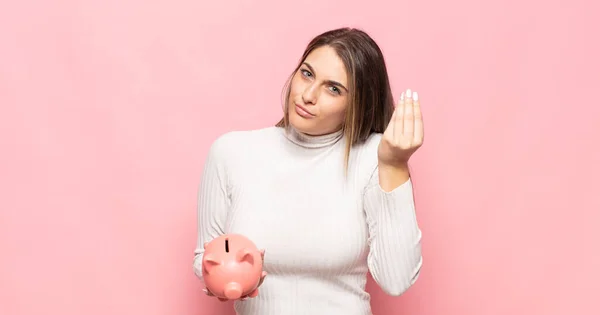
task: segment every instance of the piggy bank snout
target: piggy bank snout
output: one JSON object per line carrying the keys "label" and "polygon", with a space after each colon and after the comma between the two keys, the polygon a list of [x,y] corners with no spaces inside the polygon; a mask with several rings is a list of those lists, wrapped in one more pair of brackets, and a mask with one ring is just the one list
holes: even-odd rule
{"label": "piggy bank snout", "polygon": [[239,283],[231,282],[226,285],[224,290],[224,294],[228,299],[232,300],[239,299],[242,295],[243,291],[242,287]]}

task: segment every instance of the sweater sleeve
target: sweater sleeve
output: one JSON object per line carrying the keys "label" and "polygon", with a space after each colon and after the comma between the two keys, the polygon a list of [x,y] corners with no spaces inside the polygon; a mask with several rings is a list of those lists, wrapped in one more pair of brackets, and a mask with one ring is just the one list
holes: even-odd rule
{"label": "sweater sleeve", "polygon": [[417,223],[411,178],[390,192],[384,192],[379,183],[379,171],[376,167],[365,190],[363,199],[369,232],[369,245],[370,249],[368,259],[369,270],[374,279],[384,292],[393,296],[399,296],[415,283],[418,277],[422,263],[421,246],[421,231]]}
{"label": "sweater sleeve", "polygon": [[193,262],[193,269],[196,276],[202,280],[202,259],[204,251],[204,243],[212,240],[220,235],[224,234],[226,217],[230,204],[227,183],[227,176],[225,164],[225,151],[226,147],[222,137],[214,142],[210,148],[206,159],[199,186],[197,198],[197,239]]}

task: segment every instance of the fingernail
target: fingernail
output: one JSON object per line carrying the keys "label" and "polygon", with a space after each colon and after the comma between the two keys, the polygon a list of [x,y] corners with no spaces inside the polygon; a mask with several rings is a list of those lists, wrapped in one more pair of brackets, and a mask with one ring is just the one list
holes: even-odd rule
{"label": "fingernail", "polygon": [[408,88],[406,92],[407,98],[411,98],[412,94],[411,90],[409,89]]}
{"label": "fingernail", "polygon": [[405,93],[403,91],[400,98],[402,100],[404,100]]}
{"label": "fingernail", "polygon": [[416,102],[418,100],[418,96],[417,92],[414,92],[413,94],[413,98]]}
{"label": "fingernail", "polygon": [[203,292],[208,295],[208,293],[207,289],[202,289]]}

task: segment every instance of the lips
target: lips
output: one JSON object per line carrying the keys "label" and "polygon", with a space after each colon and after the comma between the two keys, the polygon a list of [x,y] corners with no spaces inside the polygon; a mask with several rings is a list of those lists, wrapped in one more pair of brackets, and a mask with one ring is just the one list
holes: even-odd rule
{"label": "lips", "polygon": [[300,115],[307,118],[312,117],[316,116],[312,113],[305,107],[301,105],[297,104],[295,104],[296,108],[296,112]]}

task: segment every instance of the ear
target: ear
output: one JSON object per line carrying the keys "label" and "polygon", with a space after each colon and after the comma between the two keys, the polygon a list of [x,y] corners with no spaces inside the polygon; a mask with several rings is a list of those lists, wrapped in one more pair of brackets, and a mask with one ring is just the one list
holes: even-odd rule
{"label": "ear", "polygon": [[208,255],[204,257],[203,266],[206,272],[210,274],[211,270],[216,266],[220,265],[221,263],[213,256],[209,254],[210,255]]}
{"label": "ear", "polygon": [[238,251],[236,256],[237,260],[237,261],[241,263],[246,262],[252,265],[254,265],[254,256],[252,255],[252,251],[246,248],[245,248]]}

